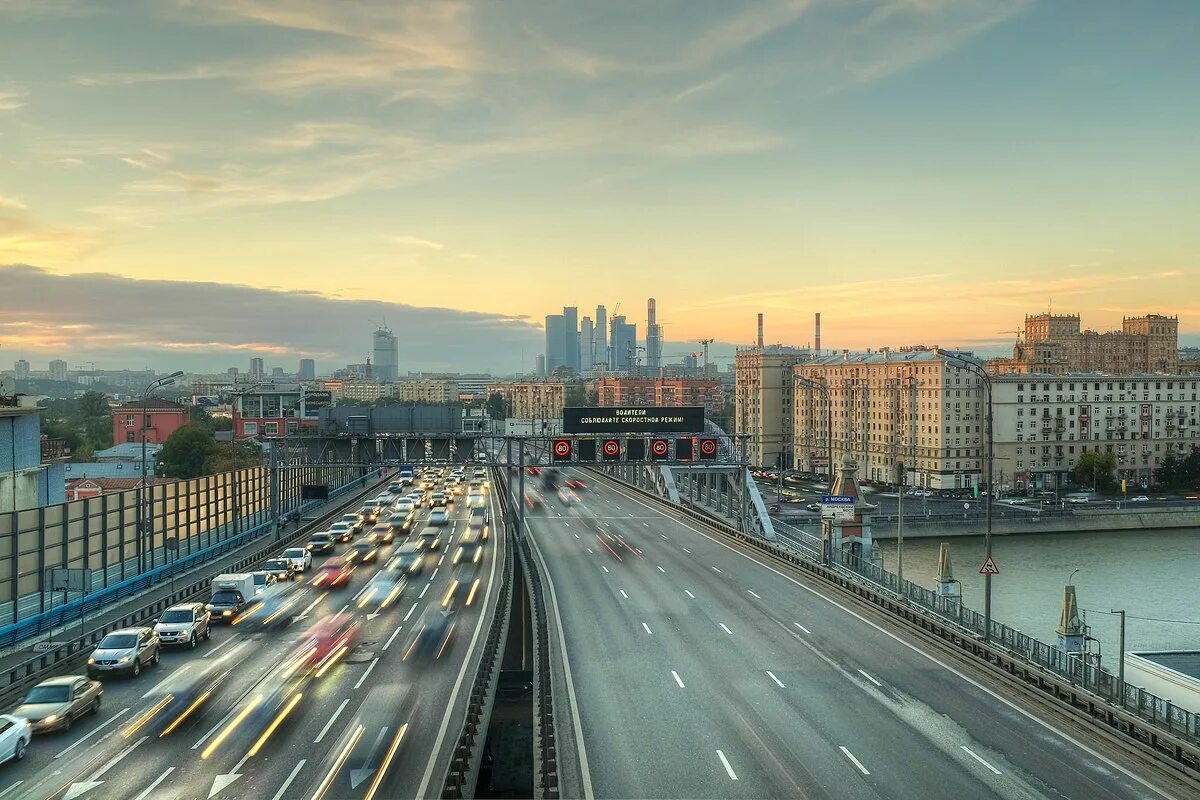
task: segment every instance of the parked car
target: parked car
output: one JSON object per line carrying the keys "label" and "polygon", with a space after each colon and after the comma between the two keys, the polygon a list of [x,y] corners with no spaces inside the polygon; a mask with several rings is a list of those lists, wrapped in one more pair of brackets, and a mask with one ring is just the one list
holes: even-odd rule
{"label": "parked car", "polygon": [[70,729],[73,722],[86,714],[93,714],[99,712],[103,690],[101,682],[78,676],[60,676],[42,681],[30,691],[21,704],[13,712],[11,716],[29,721],[30,733],[41,733],[58,730],[65,731]]}
{"label": "parked car", "polygon": [[160,639],[153,629],[148,627],[122,629],[111,632],[102,639],[90,656],[87,663],[87,673],[89,678],[94,678],[101,674],[119,672],[128,674],[133,677],[140,675],[143,667],[149,665],[157,665],[160,657]]}
{"label": "parked car", "polygon": [[207,640],[210,636],[210,614],[201,603],[186,603],[170,607],[163,612],[154,626],[154,630],[163,645],[178,644],[194,648],[199,640]]}
{"label": "parked car", "polygon": [[9,760],[22,760],[33,735],[32,724],[28,719],[6,714],[0,714],[0,764]]}

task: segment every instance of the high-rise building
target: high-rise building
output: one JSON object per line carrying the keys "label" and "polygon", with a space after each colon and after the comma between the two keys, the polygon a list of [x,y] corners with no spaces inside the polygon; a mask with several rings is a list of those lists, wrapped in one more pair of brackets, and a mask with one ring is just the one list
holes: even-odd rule
{"label": "high-rise building", "polygon": [[372,374],[375,379],[384,382],[394,382],[398,376],[398,339],[385,325],[373,333],[373,365]]}
{"label": "high-rise building", "polygon": [[611,355],[609,368],[616,371],[623,371],[632,374],[637,372],[637,360],[636,324],[627,323],[625,315],[618,315],[611,318]]}
{"label": "high-rise building", "polygon": [[580,370],[591,370],[594,362],[594,332],[592,319],[588,316],[584,316],[581,321],[580,326],[579,340],[580,354]]}
{"label": "high-rise building", "polygon": [[278,366],[272,367],[271,376],[273,380],[283,379],[285,377],[285,373],[283,368]]}
{"label": "high-rise building", "polygon": [[239,368],[235,367],[231,367],[227,369],[226,373],[231,380],[235,382],[237,381],[239,374]]}
{"label": "high-rise building", "polygon": [[251,380],[261,381],[264,377],[265,373],[264,366],[264,362],[262,358],[252,358],[250,362],[250,376]]}
{"label": "high-rise building", "polygon": [[49,376],[52,381],[66,381],[68,378],[67,372],[68,368],[67,362],[63,360],[52,360],[49,364]]}
{"label": "high-rise building", "polygon": [[566,349],[567,336],[566,331],[566,321],[563,314],[546,315],[545,322],[546,345],[545,356],[545,363],[547,374],[560,366],[569,366]]}
{"label": "high-rise building", "polygon": [[564,349],[565,357],[564,363],[575,373],[580,372],[580,338],[578,324],[578,307],[563,307],[563,314],[565,329]]}
{"label": "high-rise building", "polygon": [[488,394],[500,394],[506,403],[506,417],[522,419],[554,419],[563,417],[566,386],[562,382],[548,381],[511,381],[494,383],[488,386]]}
{"label": "high-rise building", "polygon": [[608,338],[608,326],[607,311],[605,305],[597,305],[594,320],[594,362],[609,365]]}
{"label": "high-rise building", "polygon": [[986,366],[993,373],[1033,373],[1103,372],[1115,374],[1148,373],[1179,373],[1178,338],[1178,318],[1155,314],[1123,319],[1122,330],[1103,332],[1082,329],[1079,315],[1059,315],[1044,313],[1025,317],[1023,338],[1014,345],[1012,358],[991,359]]}
{"label": "high-rise building", "polygon": [[545,354],[540,353],[535,356],[535,372],[538,377],[546,377],[546,358]]}
{"label": "high-rise building", "polygon": [[795,348],[775,346],[739,348],[735,356],[735,412],[733,433],[746,436],[746,453],[750,464],[757,467],[778,467],[782,462],[792,467],[790,440],[793,388],[792,366],[808,356],[806,352]]}
{"label": "high-rise building", "polygon": [[661,326],[657,323],[656,308],[656,302],[655,298],[649,298],[647,305],[647,330],[645,352],[645,361],[647,374],[653,377],[657,377],[661,369]]}
{"label": "high-rise building", "polygon": [[315,360],[310,358],[301,358],[299,362],[297,375],[299,380],[315,380]]}
{"label": "high-rise building", "polygon": [[20,359],[15,362],[14,367],[15,379],[19,381],[24,381],[28,380],[31,372],[30,363],[24,359]]}

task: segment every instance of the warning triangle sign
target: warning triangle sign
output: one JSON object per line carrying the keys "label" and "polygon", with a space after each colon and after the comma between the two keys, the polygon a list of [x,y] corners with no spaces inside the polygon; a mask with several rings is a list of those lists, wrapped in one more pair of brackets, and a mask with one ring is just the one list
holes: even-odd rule
{"label": "warning triangle sign", "polygon": [[1000,571],[996,562],[992,555],[988,555],[979,571],[982,575],[998,575]]}

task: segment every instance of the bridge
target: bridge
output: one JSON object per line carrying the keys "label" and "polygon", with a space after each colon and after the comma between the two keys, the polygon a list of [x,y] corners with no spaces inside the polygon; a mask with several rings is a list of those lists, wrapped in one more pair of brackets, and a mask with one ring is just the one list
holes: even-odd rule
{"label": "bridge", "polygon": [[[209,640],[167,652],[135,679],[103,679],[103,700],[58,735],[39,736],[0,779],[0,798],[152,798],[619,797],[954,798],[977,797],[1184,798],[1200,792],[1200,741],[1195,718],[1115,696],[1099,671],[1059,669],[998,627],[992,637],[972,632],[970,619],[847,558],[834,563],[810,543],[779,535],[758,521],[753,486],[734,440],[723,439],[713,461],[652,457],[584,460],[576,437],[468,437],[488,468],[489,537],[477,567],[454,563],[470,516],[462,498],[452,506],[439,548],[393,598],[377,581],[402,538],[350,573],[345,589],[317,583],[324,556],[271,607],[214,630]],[[267,497],[259,506],[292,512],[291,520],[189,569],[172,573],[56,629],[53,648],[16,647],[6,658],[9,704],[46,676],[82,674],[90,648],[109,631],[158,619],[169,604],[207,600],[212,575],[251,569],[387,489],[403,464],[427,461],[422,451],[324,449],[322,467],[356,477],[332,500],[303,509]],[[342,621],[353,634],[330,661],[298,661]],[[449,636],[428,652],[416,636],[433,629],[442,606],[456,608]],[[480,586],[468,604],[463,588],[477,578]],[[289,459],[278,457],[272,469],[286,473]],[[563,439],[573,444],[567,459],[557,449]],[[283,477],[262,485],[294,485]]]}

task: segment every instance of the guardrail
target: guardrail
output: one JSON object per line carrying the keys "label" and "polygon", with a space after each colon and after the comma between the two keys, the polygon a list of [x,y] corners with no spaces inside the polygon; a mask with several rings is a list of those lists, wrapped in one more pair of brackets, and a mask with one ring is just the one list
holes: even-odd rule
{"label": "guardrail", "polygon": [[[901,621],[927,637],[1008,679],[1010,684],[1043,699],[1053,701],[1056,706],[1114,735],[1128,746],[1137,743],[1139,753],[1157,756],[1158,763],[1170,766],[1196,790],[1200,790],[1200,717],[1144,690],[1126,685],[1117,691],[1118,679],[1100,668],[1069,665],[1079,660],[994,621],[992,643],[986,643],[967,629],[976,615],[982,631],[982,617],[970,609],[962,610],[960,619],[946,619],[916,605],[914,593],[903,594],[869,583],[864,576],[834,569],[808,554],[737,531],[734,527],[688,507],[672,504],[636,486],[622,482],[623,486],[698,522],[780,564],[796,569],[854,596]],[[1037,657],[1048,648],[1062,654],[1063,660]],[[1060,674],[1049,665],[1065,661],[1067,674]],[[1087,675],[1107,677],[1094,677],[1089,688]],[[600,471],[606,480],[618,480]]]}
{"label": "guardrail", "polygon": [[553,708],[552,677],[550,660],[549,629],[547,610],[541,575],[535,563],[526,536],[520,535],[518,549],[528,587],[535,632],[534,639],[534,660],[537,676],[534,685],[534,708],[536,723],[534,748],[538,771],[538,780],[535,784],[535,797],[556,800],[560,797],[560,789],[557,758],[557,744]]}
{"label": "guardrail", "polygon": [[[492,483],[494,496],[498,497],[502,509],[501,522],[506,542],[502,581],[497,602],[469,698],[464,722],[443,783],[441,798],[461,798],[473,796],[486,732],[490,719],[495,689],[502,663],[501,652],[507,637],[511,613],[511,589],[513,578],[512,536],[508,526],[507,492],[501,491],[498,479],[501,470],[493,470]],[[492,520],[489,524],[494,525],[498,521]]]}
{"label": "guardrail", "polygon": [[[113,631],[139,624],[153,618],[170,606],[198,597],[207,591],[213,575],[205,575],[182,584],[172,592],[124,615],[64,641],[55,643],[53,648],[37,654],[0,672],[0,708],[7,707],[22,697],[28,689],[49,675],[85,657],[105,635]],[[366,489],[318,519],[270,541],[227,566],[224,571],[236,572],[262,561],[275,552],[301,538],[323,523],[341,514],[346,506],[386,485],[386,481],[366,484]],[[150,572],[138,579],[150,577]]]}

